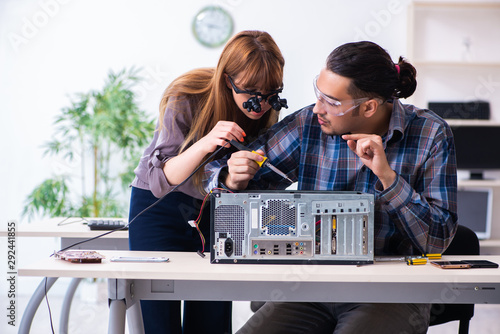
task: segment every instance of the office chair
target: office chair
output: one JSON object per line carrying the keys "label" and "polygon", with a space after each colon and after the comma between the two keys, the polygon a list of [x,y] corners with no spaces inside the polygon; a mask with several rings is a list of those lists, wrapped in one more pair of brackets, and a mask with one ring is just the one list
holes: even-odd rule
{"label": "office chair", "polygon": [[[432,304],[431,309],[430,326],[442,324],[451,321],[459,320],[459,334],[467,334],[469,331],[469,323],[474,314],[474,304]],[[454,239],[446,250],[442,255],[480,255],[480,250],[479,241],[474,231],[462,225],[458,225],[458,227]]]}

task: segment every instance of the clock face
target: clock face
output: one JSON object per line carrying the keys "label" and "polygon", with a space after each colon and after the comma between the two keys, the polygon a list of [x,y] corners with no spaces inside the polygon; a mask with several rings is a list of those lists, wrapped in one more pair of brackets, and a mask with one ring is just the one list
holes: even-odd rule
{"label": "clock face", "polygon": [[192,27],[194,35],[200,43],[208,47],[217,47],[225,43],[233,33],[233,21],[229,13],[220,7],[210,6],[202,9],[194,18]]}

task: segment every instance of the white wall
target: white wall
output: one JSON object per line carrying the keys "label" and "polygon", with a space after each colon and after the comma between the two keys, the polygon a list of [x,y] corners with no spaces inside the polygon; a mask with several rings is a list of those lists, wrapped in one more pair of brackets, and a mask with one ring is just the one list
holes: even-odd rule
{"label": "white wall", "polygon": [[100,88],[109,69],[117,71],[125,67],[141,67],[146,80],[138,90],[141,107],[151,115],[156,115],[158,102],[163,90],[174,77],[193,68],[216,65],[221,49],[209,49],[197,44],[191,32],[191,23],[194,16],[203,6],[215,3],[227,9],[234,17],[236,31],[248,29],[266,30],[275,38],[286,59],[284,96],[288,99],[290,108],[285,112],[290,112],[314,102],[312,80],[322,67],[327,56],[337,45],[354,40],[370,39],[385,47],[395,59],[406,52],[406,10],[409,0],[318,1],[278,0],[269,1],[217,0],[166,1],[100,0],[75,1],[67,0],[2,0],[0,4],[0,134],[2,189],[0,193],[0,220],[3,224],[8,219],[19,219],[24,200],[34,187],[53,174],[62,171],[77,173],[78,166],[42,156],[41,144],[49,140],[53,131],[53,120],[63,107],[69,106],[69,97],[77,93]]}

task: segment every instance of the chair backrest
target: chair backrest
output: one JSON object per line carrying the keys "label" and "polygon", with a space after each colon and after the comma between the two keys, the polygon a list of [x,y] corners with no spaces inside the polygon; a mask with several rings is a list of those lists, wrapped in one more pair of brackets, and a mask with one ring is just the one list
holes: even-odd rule
{"label": "chair backrest", "polygon": [[446,255],[480,255],[480,246],[478,238],[474,231],[462,225],[458,225],[456,233],[454,238],[449,246],[443,254]]}
{"label": "chair backrest", "polygon": [[[430,326],[445,323],[451,321],[460,320],[459,333],[468,333],[469,323],[474,314],[474,304],[432,304],[431,309],[431,313]],[[480,255],[480,247],[478,238],[474,231],[462,225],[458,225],[454,238],[449,246],[443,254],[444,255]]]}

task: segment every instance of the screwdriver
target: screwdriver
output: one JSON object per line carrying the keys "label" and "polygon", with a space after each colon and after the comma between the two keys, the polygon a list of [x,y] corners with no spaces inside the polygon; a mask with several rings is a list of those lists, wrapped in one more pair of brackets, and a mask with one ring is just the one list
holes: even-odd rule
{"label": "screwdriver", "polygon": [[407,265],[417,265],[426,264],[427,262],[427,258],[423,257],[415,256],[410,256],[406,258]]}
{"label": "screwdriver", "polygon": [[[263,166],[267,167],[279,175],[286,179],[292,183],[294,182],[289,178],[288,178],[286,174],[274,166],[270,163],[267,157],[263,156],[264,160],[262,161],[255,161],[260,167],[264,167]],[[250,151],[254,153],[256,153],[262,156],[262,155],[248,148],[235,140],[230,140],[230,144],[237,148],[239,150],[243,150]]]}

